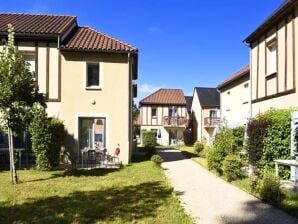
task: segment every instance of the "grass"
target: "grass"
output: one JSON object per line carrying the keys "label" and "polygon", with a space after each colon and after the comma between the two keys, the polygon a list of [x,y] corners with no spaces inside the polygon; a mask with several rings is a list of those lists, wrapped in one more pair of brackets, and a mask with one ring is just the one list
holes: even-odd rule
{"label": "grass", "polygon": [[[283,194],[284,192],[285,197],[282,201],[278,206],[280,209],[297,218],[298,218],[298,194],[287,190],[283,189]],[[207,169],[207,162],[206,158],[200,157],[197,152],[195,152],[194,148],[189,146],[182,146],[181,148],[180,146],[180,151],[185,155],[193,160],[202,166]],[[260,197],[256,192],[252,192],[250,186],[249,179],[250,178],[247,177],[240,179],[231,182],[231,185],[232,184],[248,193],[253,195],[258,198],[260,198]],[[220,176],[222,179],[226,181],[226,179],[224,176]],[[216,172],[210,171],[218,176],[219,176]]]}
{"label": "grass", "polygon": [[157,168],[151,161],[144,161],[140,156],[136,162],[119,170],[77,170],[55,171],[45,172],[33,170],[23,170],[17,171],[21,182],[13,187],[10,183],[8,170],[0,172],[0,223],[108,223],[192,223],[192,219],[185,213],[164,174],[164,172],[161,168]]}

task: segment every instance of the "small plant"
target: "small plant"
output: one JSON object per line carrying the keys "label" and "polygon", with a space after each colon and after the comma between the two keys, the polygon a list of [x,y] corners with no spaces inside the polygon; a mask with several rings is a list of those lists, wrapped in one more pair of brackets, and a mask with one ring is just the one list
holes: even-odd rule
{"label": "small plant", "polygon": [[270,202],[275,204],[280,202],[282,200],[283,196],[280,186],[280,179],[277,177],[275,175],[272,171],[267,170],[265,171],[264,171],[262,176],[263,176],[258,183],[257,188],[257,190],[262,198],[266,201]]}
{"label": "small plant", "polygon": [[223,172],[225,176],[229,182],[237,179],[244,175],[242,169],[241,169],[243,164],[241,158],[237,155],[231,154],[227,156],[223,162]]}
{"label": "small plant", "polygon": [[199,141],[197,141],[194,145],[194,149],[199,155],[204,149],[204,144]]}
{"label": "small plant", "polygon": [[163,161],[163,159],[158,155],[154,155],[151,157],[151,161],[157,166],[160,167]]}

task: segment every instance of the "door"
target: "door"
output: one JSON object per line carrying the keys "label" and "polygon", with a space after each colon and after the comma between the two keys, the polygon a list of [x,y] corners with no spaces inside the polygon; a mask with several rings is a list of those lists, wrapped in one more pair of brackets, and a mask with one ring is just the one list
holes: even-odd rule
{"label": "door", "polygon": [[106,137],[105,130],[106,130],[105,123],[105,118],[87,117],[83,117],[79,118],[79,141],[80,149],[87,148],[99,148],[107,146],[105,141]]}

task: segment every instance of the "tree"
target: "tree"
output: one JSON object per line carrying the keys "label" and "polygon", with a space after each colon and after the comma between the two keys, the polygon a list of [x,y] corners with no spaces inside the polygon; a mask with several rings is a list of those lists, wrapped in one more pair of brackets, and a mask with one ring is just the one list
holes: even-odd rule
{"label": "tree", "polygon": [[11,179],[13,184],[17,184],[18,180],[15,165],[13,143],[13,133],[19,132],[25,129],[26,124],[30,118],[30,111],[34,102],[39,102],[43,105],[45,105],[44,98],[35,87],[34,74],[29,71],[29,64],[25,62],[21,55],[17,54],[14,44],[14,30],[11,24],[8,24],[8,42],[4,45],[2,53],[0,51],[0,117],[2,126],[7,129],[9,148]]}

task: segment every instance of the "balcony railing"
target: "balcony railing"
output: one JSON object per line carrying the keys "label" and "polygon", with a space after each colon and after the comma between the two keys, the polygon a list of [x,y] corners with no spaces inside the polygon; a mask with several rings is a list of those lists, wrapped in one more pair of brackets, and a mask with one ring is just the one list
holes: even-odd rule
{"label": "balcony railing", "polygon": [[204,127],[215,127],[219,125],[220,123],[220,118],[218,117],[208,117],[204,118]]}
{"label": "balcony railing", "polygon": [[163,126],[174,126],[176,127],[181,126],[185,126],[187,123],[187,119],[184,117],[178,117],[164,116],[163,119]]}

